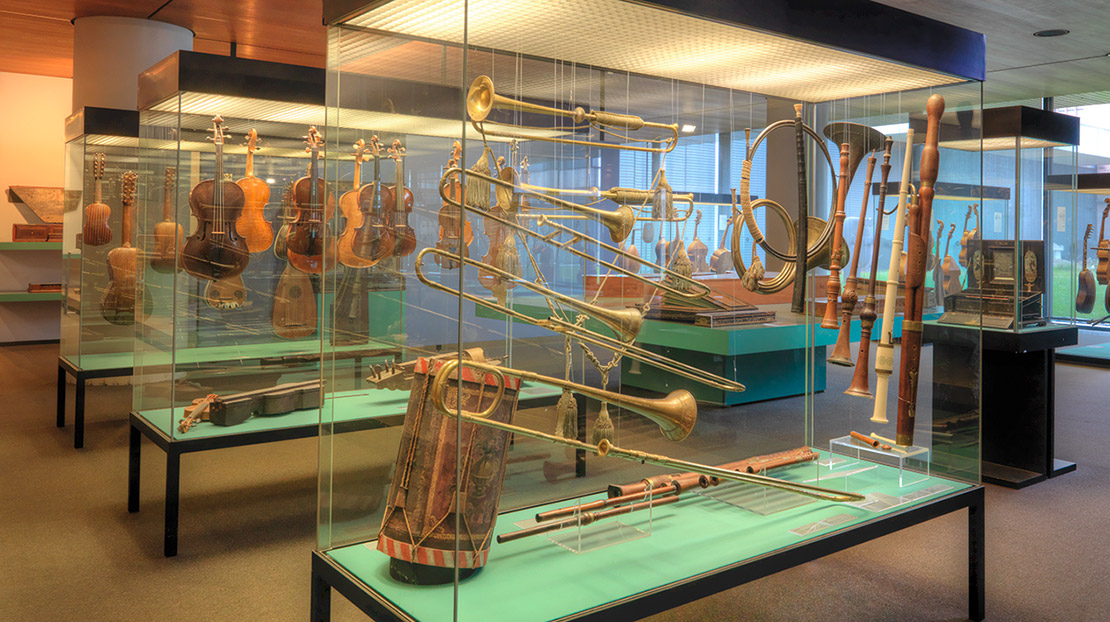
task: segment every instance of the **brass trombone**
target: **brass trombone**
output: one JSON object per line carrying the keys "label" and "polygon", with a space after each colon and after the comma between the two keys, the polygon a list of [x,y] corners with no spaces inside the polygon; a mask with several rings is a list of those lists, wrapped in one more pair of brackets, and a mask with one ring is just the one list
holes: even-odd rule
{"label": "brass trombone", "polygon": [[[586,111],[579,106],[572,110],[566,110],[520,101],[496,94],[492,81],[487,75],[480,75],[473,81],[466,98],[466,108],[474,128],[485,136],[489,136],[539,140],[549,142],[660,153],[670,152],[675,147],[678,137],[678,125],[647,122],[639,116],[601,111]],[[626,144],[540,136],[518,132],[486,129],[483,123],[491,112],[498,108],[572,118],[578,125],[565,129],[572,131],[586,127],[593,127],[633,142],[643,143],[649,146],[639,146]],[[633,131],[648,128],[665,130],[671,134],[668,138],[638,138],[617,134],[608,128],[616,128]],[[550,129],[524,126],[515,126],[524,129]],[[510,127],[492,121],[491,125]]]}
{"label": "brass trombone", "polygon": [[428,279],[423,272],[423,258],[429,254],[444,256],[514,282],[544,296],[564,302],[590,316],[597,318],[619,334],[625,334],[629,331],[618,329],[628,312],[637,310],[613,311],[567,297],[541,285],[523,279],[485,263],[467,257],[463,257],[429,246],[418,253],[415,262],[415,274],[421,282],[431,288],[469,301],[526,323],[545,328],[609,350],[697,382],[722,390],[736,392],[745,390],[744,385],[650,351],[618,338],[610,337],[555,317],[545,319],[535,318],[504,305],[467,292],[462,292]]}
{"label": "brass trombone", "polygon": [[[440,198],[448,204],[492,220],[502,226],[525,235],[539,239],[561,250],[565,250],[580,258],[595,262],[599,265],[683,300],[696,300],[704,298],[712,291],[710,287],[693,279],[676,273],[637,255],[632,254],[554,221],[554,216],[540,215],[538,224],[555,230],[549,234],[541,234],[510,220],[499,217],[480,209],[460,202],[448,194],[447,189],[453,174],[462,169],[454,168],[444,172],[439,185]],[[667,279],[652,280],[634,271],[592,255],[572,246],[579,241],[586,241],[620,257],[640,264],[655,272],[661,272]],[[576,206],[568,209],[583,208],[577,204],[564,202],[539,192],[525,191],[526,195],[535,197],[558,206],[563,204]],[[466,174],[499,186],[517,189],[516,185],[497,178],[472,172]],[[560,242],[554,239],[564,233],[570,238]],[[673,287],[663,282],[669,279],[681,287]],[[611,213],[601,210],[590,210],[604,214]]]}
{"label": "brass trombone", "polygon": [[[568,194],[586,196],[599,200],[609,200],[622,205],[646,205],[653,201],[655,195],[654,191],[635,188],[614,187],[603,191],[595,187],[587,190],[551,188],[529,184],[519,184],[521,189],[550,194]],[[649,217],[637,217],[635,222],[685,222],[692,215],[695,208],[694,194],[689,193],[684,194],[672,194],[673,201],[685,203],[687,207],[682,213],[675,212],[674,216],[661,218]],[[665,214],[674,211],[662,205],[659,211]],[[529,208],[535,209],[534,205]]]}
{"label": "brass trombone", "polygon": [[[759,485],[832,502],[851,502],[865,500],[864,494],[841,491],[754,474],[740,472],[645,452],[617,447],[606,439],[595,445],[489,419],[490,415],[497,410],[503,398],[507,376],[559,387],[621,407],[641,415],[656,423],[665,437],[673,441],[681,441],[687,437],[696,422],[697,408],[693,396],[686,390],[676,390],[662,398],[654,399],[629,396],[553,378],[530,372],[476,362],[451,359],[444,363],[435,375],[431,388],[431,400],[434,407],[449,417],[510,432],[519,435],[587,451],[600,457],[611,456],[638,463],[648,463],[677,471],[696,473],[721,480]],[[497,385],[497,392],[488,407],[480,412],[462,411],[448,407],[445,402],[447,382],[460,366],[470,368],[493,377]]]}

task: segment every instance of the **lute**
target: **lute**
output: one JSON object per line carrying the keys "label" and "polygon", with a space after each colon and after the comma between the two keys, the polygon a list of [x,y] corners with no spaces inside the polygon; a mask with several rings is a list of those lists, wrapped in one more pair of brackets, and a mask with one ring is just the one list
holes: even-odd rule
{"label": "lute", "polygon": [[264,210],[269,200],[271,193],[268,183],[254,175],[254,154],[258,149],[259,140],[255,128],[248,131],[245,176],[235,182],[243,191],[245,198],[245,205],[236,223],[237,232],[245,239],[247,247],[250,253],[262,252],[269,248],[275,238],[271,224],[264,217]]}
{"label": "lute", "polygon": [[179,254],[184,244],[184,232],[182,227],[174,221],[172,200],[176,178],[176,167],[166,167],[164,177],[163,214],[163,220],[154,226],[154,250],[149,261],[151,268],[158,272],[170,274],[181,270]]}

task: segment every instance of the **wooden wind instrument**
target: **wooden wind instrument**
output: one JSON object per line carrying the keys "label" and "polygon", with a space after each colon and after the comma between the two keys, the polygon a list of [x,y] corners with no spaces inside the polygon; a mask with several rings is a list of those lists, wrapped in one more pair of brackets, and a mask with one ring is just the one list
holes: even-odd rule
{"label": "wooden wind instrument", "polygon": [[526,537],[578,526],[585,526],[606,518],[678,502],[681,497],[675,493],[668,496],[602,510],[584,513],[576,517],[566,519],[561,521],[541,524],[516,531],[498,535],[496,539],[499,544],[509,542]]}
{"label": "wooden wind instrument", "polygon": [[867,207],[876,161],[875,155],[870,155],[868,159],[863,198],[858,220],[857,233],[854,242],[850,265],[841,297],[841,309],[842,317],[838,339],[831,354],[827,359],[828,363],[844,366],[853,366],[850,351],[850,339],[851,319],[858,301],[857,284],[857,275],[861,243],[865,227]]}
{"label": "wooden wind instrument", "polygon": [[805,313],[805,306],[807,273],[808,225],[808,190],[804,138],[805,136],[801,104],[794,104],[795,113],[794,124],[796,143],[798,180],[797,179],[798,197],[797,216],[795,230],[795,247],[796,251],[795,276],[792,293],[791,312],[796,313]]}
{"label": "wooden wind instrument", "polygon": [[843,223],[845,219],[845,206],[849,182],[849,142],[841,143],[839,177],[837,192],[837,200],[834,217],[834,229],[830,259],[829,274],[827,280],[825,313],[821,324],[821,328],[835,329],[839,327],[836,301],[839,297],[841,287],[840,280],[840,261],[843,230]]}
{"label": "wooden wind instrument", "polygon": [[[659,491],[666,486],[677,484],[681,491],[698,485],[703,488],[717,485],[720,480],[695,473],[687,472],[653,476],[634,483],[622,485],[610,484],[607,489],[607,495],[611,498],[644,492],[650,488]],[[772,469],[817,460],[818,454],[809,447],[804,446],[795,449],[747,458],[739,461],[719,465],[717,468],[753,474]]]}
{"label": "wooden wind instrument", "polygon": [[891,168],[890,162],[893,140],[888,136],[884,142],[883,162],[880,166],[881,176],[878,205],[874,227],[874,239],[872,251],[870,276],[868,288],[860,315],[861,323],[860,343],[855,372],[851,383],[844,393],[850,395],[872,398],[869,388],[869,365],[870,343],[873,327],[877,318],[875,293],[877,276],[877,269],[885,204],[888,191],[888,179]]}
{"label": "wooden wind instrument", "polygon": [[922,317],[924,298],[928,231],[931,225],[932,205],[939,168],[939,124],[945,105],[943,97],[938,94],[932,94],[927,101],[927,131],[920,166],[921,185],[918,191],[918,201],[912,204],[910,209],[907,239],[908,258],[906,280],[906,297],[902,336],[898,410],[896,433],[897,445],[909,446],[913,443],[920,364],[922,333]]}
{"label": "wooden wind instrument", "polygon": [[889,380],[893,370],[893,320],[900,277],[900,267],[905,229],[905,208],[910,187],[911,163],[914,133],[914,129],[908,129],[906,139],[906,143],[898,202],[895,212],[895,220],[889,266],[887,275],[881,337],[876,350],[876,385],[874,410],[870,422],[887,424],[886,411]]}

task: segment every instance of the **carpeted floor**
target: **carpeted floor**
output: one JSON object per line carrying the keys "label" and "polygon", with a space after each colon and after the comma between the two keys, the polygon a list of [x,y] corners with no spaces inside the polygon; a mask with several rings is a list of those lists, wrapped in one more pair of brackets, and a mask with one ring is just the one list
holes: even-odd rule
{"label": "carpeted floor", "polygon": [[[169,560],[161,556],[164,454],[146,443],[143,452],[142,512],[126,512],[127,458],[127,413],[131,402],[131,387],[94,387],[89,390],[85,451],[72,449],[72,427],[54,428],[56,344],[0,348],[0,621],[236,620],[299,621],[308,617],[309,555],[315,543],[317,438],[183,456],[181,554]],[[1110,391],[1104,370],[1058,365],[1057,456],[1080,463],[1078,471],[1019,491],[987,486],[987,609],[989,621],[1110,620],[1110,596],[1105,590],[1110,548],[1103,531],[1110,508],[1110,433],[1104,420]],[[651,620],[961,620],[966,616],[966,513],[960,512],[656,616]],[[335,596],[332,618],[337,621],[366,619],[343,598]],[[846,385],[848,372],[830,368],[830,386]]]}

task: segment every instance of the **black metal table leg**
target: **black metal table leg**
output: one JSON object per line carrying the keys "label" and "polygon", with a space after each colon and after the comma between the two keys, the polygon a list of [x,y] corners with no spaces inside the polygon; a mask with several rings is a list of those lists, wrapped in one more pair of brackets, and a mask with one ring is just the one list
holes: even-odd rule
{"label": "black metal table leg", "polygon": [[969,505],[968,509],[969,531],[968,541],[969,577],[968,591],[969,601],[969,619],[976,622],[982,621],[985,617],[985,497],[983,489],[979,489],[976,501]]}
{"label": "black metal table leg", "polygon": [[140,485],[141,450],[141,433],[139,429],[133,425],[130,425],[129,444],[128,498],[128,513],[134,513],[139,511]]}
{"label": "black metal table leg", "polygon": [[67,372],[63,366],[59,365],[58,369],[57,390],[57,418],[56,423],[57,427],[61,428],[65,426],[66,387]]}
{"label": "black metal table leg", "polygon": [[75,408],[74,449],[80,449],[83,447],[84,427],[85,389],[86,382],[84,376],[79,373],[76,377]]}
{"label": "black metal table leg", "polygon": [[310,606],[312,622],[330,622],[331,587],[329,583],[314,570],[312,573],[311,602]]}
{"label": "black metal table leg", "polygon": [[180,471],[180,454],[171,448],[167,450],[166,475],[165,510],[164,539],[164,556],[169,558],[177,555],[179,505]]}

